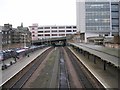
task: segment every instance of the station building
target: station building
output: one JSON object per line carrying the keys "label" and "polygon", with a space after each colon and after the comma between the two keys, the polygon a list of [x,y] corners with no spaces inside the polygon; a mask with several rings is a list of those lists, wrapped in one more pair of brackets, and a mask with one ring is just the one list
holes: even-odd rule
{"label": "station building", "polygon": [[87,38],[92,37],[109,37],[120,36],[120,1],[118,0],[77,0],[76,3],[77,15],[76,13],[77,17],[77,30],[80,31],[80,41],[82,42],[86,42],[88,41]]}
{"label": "station building", "polygon": [[65,37],[76,33],[77,32],[76,28],[77,27],[73,25],[59,26],[55,25],[49,26],[45,25],[47,26],[38,26],[38,24],[34,24],[31,26],[29,26],[29,29],[32,34],[32,40],[39,40],[53,38]]}

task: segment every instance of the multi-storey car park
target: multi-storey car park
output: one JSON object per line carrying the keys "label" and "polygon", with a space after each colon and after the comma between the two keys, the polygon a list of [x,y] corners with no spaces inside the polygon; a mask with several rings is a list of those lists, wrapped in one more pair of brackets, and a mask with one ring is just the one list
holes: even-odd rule
{"label": "multi-storey car park", "polygon": [[31,26],[29,26],[29,29],[32,34],[32,40],[36,40],[43,39],[53,38],[64,37],[68,35],[75,34],[77,32],[76,27],[77,26],[73,25],[59,26],[55,25],[51,26],[38,26],[38,24],[34,24]]}

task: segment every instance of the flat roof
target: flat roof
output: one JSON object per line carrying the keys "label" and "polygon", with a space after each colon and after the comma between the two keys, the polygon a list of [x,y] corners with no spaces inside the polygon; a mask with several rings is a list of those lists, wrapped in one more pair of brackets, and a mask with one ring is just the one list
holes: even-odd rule
{"label": "flat roof", "polygon": [[99,57],[104,60],[108,62],[110,62],[116,66],[120,66],[119,64],[120,60],[119,62],[120,56],[120,49],[110,48],[102,46],[96,45],[87,44],[79,43],[69,43],[84,50]]}

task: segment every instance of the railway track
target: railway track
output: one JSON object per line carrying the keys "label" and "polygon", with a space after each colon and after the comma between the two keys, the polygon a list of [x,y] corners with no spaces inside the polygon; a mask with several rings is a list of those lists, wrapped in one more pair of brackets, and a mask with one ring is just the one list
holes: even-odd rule
{"label": "railway track", "polygon": [[[20,78],[9,87],[7,87],[7,88],[20,90],[23,86],[28,80],[34,72],[42,62],[46,57],[48,54],[52,49],[53,48],[50,48],[44,52],[33,61],[29,64],[31,64],[31,66]],[[3,89],[6,88],[7,85],[6,84],[6,83],[3,85]],[[10,83],[11,82],[7,82],[7,84]],[[24,70],[23,68],[22,70]],[[13,77],[12,79],[14,79]]]}
{"label": "railway track", "polygon": [[[82,85],[83,88],[87,89],[92,88],[93,89],[102,88],[104,90],[103,88],[104,88],[95,78],[86,68],[77,58],[77,57],[66,47],[64,48],[69,57],[69,58],[73,65],[75,69],[78,76],[79,80]],[[89,77],[88,75],[89,73]]]}
{"label": "railway track", "polygon": [[67,88],[69,90],[70,87],[68,78],[68,74],[65,62],[64,57],[64,53],[62,48],[60,48],[60,56],[59,63],[60,67],[59,78],[59,90],[61,90],[63,88]]}
{"label": "railway track", "polygon": [[82,67],[83,69],[83,66],[80,66],[76,60],[76,58],[71,52],[68,48],[65,48],[66,51],[70,59],[70,60],[74,66],[75,69],[79,78],[79,81],[82,82],[82,86],[84,86],[84,88],[93,88],[93,86],[88,79],[83,71]]}
{"label": "railway track", "polygon": [[[71,79],[69,71],[67,64],[69,62],[71,62],[76,73],[79,80],[78,83],[79,81],[82,85],[82,88],[87,89],[91,88],[94,89],[98,88],[102,88],[104,87],[95,80],[91,80],[91,79],[95,79],[91,74],[85,67],[85,66],[81,64],[83,63],[80,63],[80,62],[72,52],[66,47],[60,47],[57,49],[55,50],[59,50],[59,55],[58,60],[59,58],[58,64],[57,64],[59,69],[57,70],[59,70],[57,74],[56,73],[56,77],[58,77],[58,81],[57,81],[59,90],[64,89],[62,88],[67,88],[65,89],[70,90],[71,87],[72,89],[72,82],[71,84],[73,78]],[[39,66],[46,57],[50,51],[52,51],[53,48],[50,48],[47,50],[39,56],[32,62],[31,62],[29,67],[24,74],[11,85],[8,87],[6,88],[15,89],[22,89],[22,88],[32,75],[34,72]],[[3,84],[3,89],[10,83],[12,82],[8,82],[8,84],[4,85]],[[68,59],[68,62],[66,62],[66,59]],[[66,56],[67,54],[68,58],[66,58]],[[54,77],[53,80],[51,81],[54,81]],[[90,75],[87,74],[89,73]],[[21,72],[22,74],[22,71]]]}

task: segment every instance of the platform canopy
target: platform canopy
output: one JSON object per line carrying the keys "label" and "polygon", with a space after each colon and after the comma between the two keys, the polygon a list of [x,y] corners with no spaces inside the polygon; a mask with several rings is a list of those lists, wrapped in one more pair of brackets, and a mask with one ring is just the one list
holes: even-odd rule
{"label": "platform canopy", "polygon": [[110,48],[105,47],[97,45],[84,44],[80,43],[69,43],[69,44],[79,48],[90,53],[90,54],[97,55],[95,56],[102,58],[100,59],[104,60],[108,62],[112,62],[111,63],[118,67],[120,67],[120,49]]}

